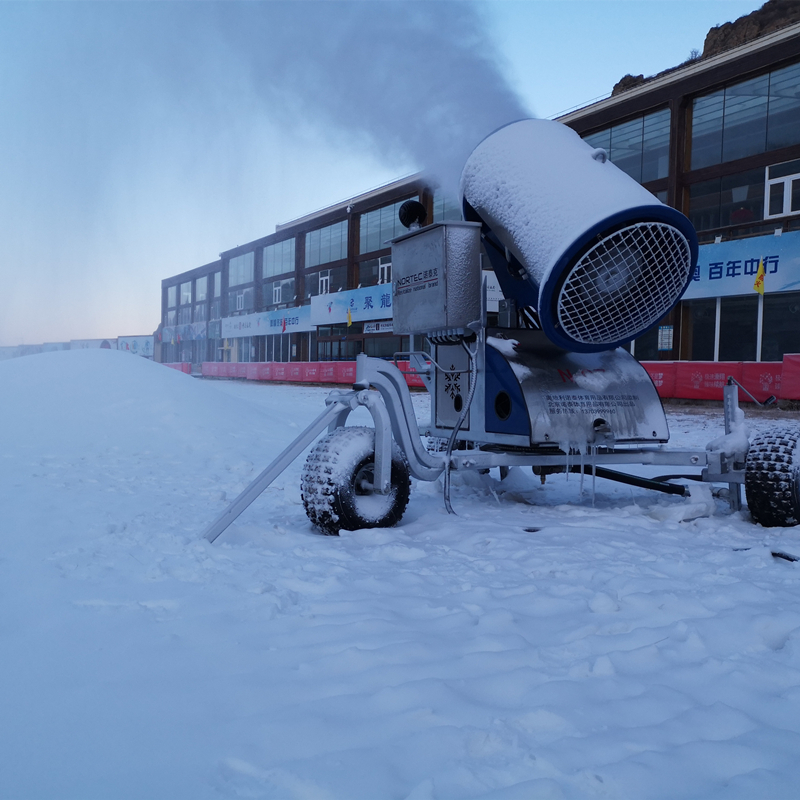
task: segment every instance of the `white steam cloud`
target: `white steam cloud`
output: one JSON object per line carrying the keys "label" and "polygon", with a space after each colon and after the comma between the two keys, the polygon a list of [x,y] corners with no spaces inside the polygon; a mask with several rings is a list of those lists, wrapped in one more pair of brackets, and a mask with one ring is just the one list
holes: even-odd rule
{"label": "white steam cloud", "polygon": [[[214,259],[223,250],[270,232],[274,224],[415,169],[426,170],[453,192],[470,149],[495,128],[529,114],[505,82],[478,10],[467,2],[329,2],[109,3],[0,3],[0,165],[0,213],[7,229],[0,276],[13,297],[11,311],[0,318],[0,345],[151,332],[158,324],[160,279]],[[308,191],[319,184],[328,185],[327,192]]]}

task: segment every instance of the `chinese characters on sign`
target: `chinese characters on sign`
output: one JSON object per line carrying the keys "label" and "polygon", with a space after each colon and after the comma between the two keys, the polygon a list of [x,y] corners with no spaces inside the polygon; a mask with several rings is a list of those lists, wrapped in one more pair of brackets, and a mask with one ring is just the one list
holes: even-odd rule
{"label": "chinese characters on sign", "polygon": [[619,408],[633,408],[639,403],[639,395],[629,394],[616,394],[602,395],[590,393],[580,394],[547,394],[543,395],[547,405],[548,413],[552,415],[605,414],[615,414]]}
{"label": "chinese characters on sign", "polygon": [[[713,261],[706,265],[708,280],[721,280],[727,278],[735,278],[741,275],[754,277],[758,271],[760,258],[751,258],[747,259],[732,259],[725,262],[721,261]],[[764,256],[764,264],[765,274],[777,274],[779,266],[779,255]],[[695,281],[700,281],[703,265],[698,265],[695,269],[693,279]]]}

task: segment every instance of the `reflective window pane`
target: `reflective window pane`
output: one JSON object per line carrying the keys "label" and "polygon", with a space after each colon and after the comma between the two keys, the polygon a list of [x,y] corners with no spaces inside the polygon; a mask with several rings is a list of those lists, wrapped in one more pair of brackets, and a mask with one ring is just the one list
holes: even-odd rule
{"label": "reflective window pane", "polygon": [[293,238],[275,244],[264,247],[264,278],[295,271],[295,240]]}
{"label": "reflective window pane", "polygon": [[[406,232],[399,220],[399,208],[406,200],[402,200],[393,204],[362,214],[360,218],[360,233],[359,252],[362,254],[388,248],[388,241]],[[460,219],[460,214],[456,218]]]}
{"label": "reflective window pane", "polygon": [[800,143],[800,63],[785,68],[773,71],[770,76],[769,95],[769,105],[767,123],[767,148],[771,150]]}
{"label": "reflective window pane", "polygon": [[191,281],[180,284],[180,304],[183,305],[191,303],[192,294],[192,290]]}
{"label": "reflective window pane", "polygon": [[584,137],[584,141],[585,141],[594,148],[601,148],[609,152],[611,145],[611,128],[606,129]]}
{"label": "reflective window pane", "polygon": [[724,91],[720,90],[711,94],[694,99],[692,107],[691,158],[690,157],[691,169],[696,169],[711,165],[720,163],[722,159],[722,140],[724,97]]}
{"label": "reflective window pane", "polygon": [[168,308],[174,308],[177,304],[177,286],[170,286],[167,290],[167,302]]}
{"label": "reflective window pane", "polygon": [[767,104],[769,88],[769,75],[764,75],[726,88],[725,93],[722,161],[725,162],[764,152],[766,148]]}
{"label": "reflective window pane", "polygon": [[682,358],[687,360],[704,361],[712,361],[714,357],[715,323],[716,313],[716,298],[684,301],[682,306],[683,310],[684,325],[681,346]]}
{"label": "reflective window pane", "polygon": [[450,220],[462,220],[462,215],[460,206],[456,199],[445,195],[440,190],[434,194],[433,203],[433,217],[432,222],[440,222]]}
{"label": "reflective window pane", "polygon": [[618,167],[640,183],[642,178],[643,119],[641,117],[635,120],[611,127],[611,149],[609,155],[610,160]]}
{"label": "reflective window pane", "polygon": [[347,258],[347,221],[343,220],[330,226],[307,233],[305,240],[305,267],[311,267]]}
{"label": "reflective window pane", "polygon": [[758,296],[755,292],[752,296],[725,297],[721,299],[720,314],[720,328],[719,361],[756,361],[756,353]]}
{"label": "reflective window pane", "polygon": [[784,201],[784,183],[782,182],[770,184],[769,191],[769,215],[779,215],[783,213]]}
{"label": "reflective window pane", "polygon": [[643,117],[643,153],[641,182],[646,182],[666,177],[668,176],[669,162],[670,112],[668,108]]}
{"label": "reflective window pane", "polygon": [[756,169],[730,176],[722,177],[721,184],[720,226],[735,225],[741,225],[762,220],[764,205],[764,169]]}
{"label": "reflective window pane", "polygon": [[800,353],[800,292],[764,294],[762,346],[761,361],[781,361],[786,353]]}
{"label": "reflective window pane", "polygon": [[707,230],[719,227],[720,187],[720,178],[691,185],[689,192],[689,219],[698,231]]}

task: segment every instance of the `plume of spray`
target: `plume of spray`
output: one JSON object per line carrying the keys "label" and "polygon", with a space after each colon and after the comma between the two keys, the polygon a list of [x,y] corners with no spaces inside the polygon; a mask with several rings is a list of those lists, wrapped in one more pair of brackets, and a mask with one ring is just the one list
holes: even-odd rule
{"label": "plume of spray", "polygon": [[502,125],[530,115],[504,79],[477,7],[465,2],[322,2],[303,3],[300,15],[296,4],[238,4],[217,9],[219,30],[248,55],[245,60],[255,91],[290,128],[309,120],[336,135],[344,134],[382,156],[411,163],[438,178],[444,189],[454,193],[462,167],[471,150],[487,135]]}
{"label": "plume of spray", "polygon": [[[529,114],[505,82],[478,8],[467,2],[312,2],[52,3],[0,4],[0,151],[0,214],[7,222],[4,281],[15,291],[14,309],[0,321],[0,344],[150,331],[158,324],[160,279],[213,260],[217,252],[266,234],[272,223],[285,220],[288,206],[303,214],[315,207],[303,195],[315,173],[344,174],[339,164],[326,169],[316,149],[352,163],[359,159],[388,169],[374,182],[423,169],[454,196],[463,164],[474,146],[495,128]],[[284,164],[284,153],[307,143],[309,169]],[[26,307],[40,307],[38,333],[20,333],[21,326],[33,327]],[[49,290],[44,294],[18,265],[30,263]],[[339,200],[350,192],[344,188],[322,202]],[[100,308],[106,309],[105,319],[94,321]]]}

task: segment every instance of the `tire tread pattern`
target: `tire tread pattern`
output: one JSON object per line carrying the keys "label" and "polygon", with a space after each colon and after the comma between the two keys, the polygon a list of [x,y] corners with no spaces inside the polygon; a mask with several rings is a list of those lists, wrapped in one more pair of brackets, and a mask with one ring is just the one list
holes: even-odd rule
{"label": "tire tread pattern", "polygon": [[301,475],[301,497],[308,517],[312,524],[326,535],[337,535],[341,529],[352,530],[364,527],[389,527],[397,523],[402,517],[408,502],[410,493],[409,469],[405,456],[393,441],[392,450],[391,482],[395,492],[394,502],[386,515],[377,521],[362,519],[355,510],[352,496],[352,478],[362,463],[374,457],[374,432],[372,428],[351,426],[336,429],[320,440],[308,455]]}
{"label": "tire tread pattern", "polygon": [[800,495],[798,483],[798,471],[800,467],[800,455],[797,450],[800,439],[800,427],[785,426],[772,428],[753,437],[747,456],[745,475],[745,491],[748,505],[753,520],[765,527],[784,527],[797,525],[800,520]]}

